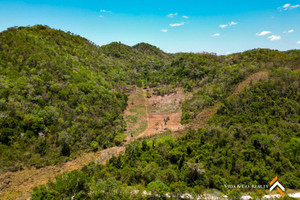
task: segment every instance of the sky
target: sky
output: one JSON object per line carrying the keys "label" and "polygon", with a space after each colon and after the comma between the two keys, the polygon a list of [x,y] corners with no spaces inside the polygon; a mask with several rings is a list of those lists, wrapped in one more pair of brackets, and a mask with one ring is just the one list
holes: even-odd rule
{"label": "sky", "polygon": [[266,48],[282,50],[300,49],[300,0],[254,0],[248,1],[238,0],[216,0],[212,1],[194,0],[143,0],[133,0],[129,1],[121,0],[95,0],[91,1],[67,0],[53,0],[49,1],[37,0],[16,1],[12,0],[0,0],[0,32],[10,27],[17,26],[25,26],[39,24],[47,25],[53,28],[71,32],[86,38],[98,45],[102,45],[117,41],[131,46],[141,42],[149,43],[158,47],[166,52],[214,52],[220,54],[228,54],[256,48]]}

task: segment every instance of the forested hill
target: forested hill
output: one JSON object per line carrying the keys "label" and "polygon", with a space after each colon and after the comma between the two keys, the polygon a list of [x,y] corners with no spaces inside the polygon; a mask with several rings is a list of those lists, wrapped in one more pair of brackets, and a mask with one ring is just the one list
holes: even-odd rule
{"label": "forested hill", "polygon": [[[122,114],[127,104],[127,97],[123,92],[126,85],[136,84],[137,79],[143,71],[145,65],[149,68],[163,66],[170,56],[157,50],[154,56],[142,53],[129,46],[117,43],[113,43],[100,47],[93,44],[85,38],[41,25],[30,27],[14,27],[0,33],[0,117],[0,170],[17,170],[29,165],[39,167],[60,162],[70,156],[75,156],[81,151],[90,151],[92,147],[105,148],[120,144],[124,137],[123,131],[124,125]],[[160,56],[166,60],[159,60]]]}
{"label": "forested hill", "polygon": [[0,108],[1,112],[0,125],[0,141],[1,149],[0,156],[1,170],[18,170],[25,166],[32,165],[38,167],[59,162],[81,150],[89,150],[92,141],[97,141],[101,147],[116,145],[122,141],[122,133],[124,125],[122,119],[122,112],[126,106],[127,96],[113,89],[116,83],[113,76],[109,76],[110,72],[104,64],[102,50],[84,38],[66,33],[43,26],[35,26],[26,28],[22,27],[9,29],[0,34],[0,99]]}
{"label": "forested hill", "polygon": [[58,163],[77,156],[82,152],[105,148],[121,144],[125,136],[123,132],[125,126],[122,114],[127,104],[127,96],[125,92],[130,85],[157,87],[167,85],[171,88],[182,87],[187,91],[192,91],[198,87],[192,99],[183,104],[182,123],[188,123],[202,110],[218,101],[224,100],[236,85],[252,73],[259,71],[273,71],[279,68],[293,69],[299,65],[299,50],[284,52],[266,49],[257,49],[226,56],[219,56],[207,53],[199,54],[188,53],[168,54],[153,46],[142,42],[132,47],[116,42],[100,47],[80,36],[54,29],[41,25],[30,27],[14,27],[0,33],[0,167],[1,171],[14,171],[30,166],[40,167]]}

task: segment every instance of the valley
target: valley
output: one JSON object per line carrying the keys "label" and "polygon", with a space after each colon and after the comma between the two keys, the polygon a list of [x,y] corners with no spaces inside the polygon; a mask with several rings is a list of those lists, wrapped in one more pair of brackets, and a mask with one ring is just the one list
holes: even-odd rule
{"label": "valley", "polygon": [[[17,198],[22,199],[26,199],[30,197],[30,193],[34,187],[45,184],[49,181],[55,181],[55,177],[60,174],[74,170],[80,169],[91,162],[94,162],[98,164],[104,164],[111,158],[125,152],[125,145],[139,138],[148,137],[152,135],[157,135],[165,132],[169,130],[173,136],[178,137],[182,135],[184,129],[189,127],[198,128],[203,128],[207,122],[219,108],[221,104],[220,102],[216,103],[215,105],[204,110],[198,114],[195,120],[188,124],[182,125],[180,121],[181,113],[181,107],[180,103],[191,98],[191,93],[186,93],[180,88],[168,95],[160,96],[154,95],[152,94],[153,90],[145,89],[134,87],[128,98],[128,105],[124,113],[125,122],[127,122],[126,137],[124,146],[110,148],[93,153],[84,154],[72,160],[60,165],[46,167],[39,169],[26,169],[21,171],[5,173],[0,175],[0,196],[5,199],[13,199]],[[240,92],[245,88],[249,87],[250,83],[254,84],[263,78],[267,77],[269,73],[259,72],[250,76],[236,87],[228,98],[238,94]],[[147,91],[151,93],[151,97],[147,98]]]}
{"label": "valley", "polygon": [[268,184],[277,175],[281,184],[286,187],[288,193],[296,193],[300,188],[299,91],[299,78],[300,50],[281,51],[268,49],[255,49],[227,55],[218,55],[211,53],[166,53],[154,46],[146,43],[141,43],[131,46],[116,42],[101,46],[97,46],[81,36],[72,34],[43,25],[37,25],[30,27],[12,27],[0,33],[0,199],[140,199],[151,198],[166,199],[167,192],[174,199],[180,199],[187,193],[195,198],[207,195],[211,197],[227,195],[231,199],[239,199],[243,195],[250,195],[256,198],[275,194],[265,190],[230,190],[224,188],[224,184]]}

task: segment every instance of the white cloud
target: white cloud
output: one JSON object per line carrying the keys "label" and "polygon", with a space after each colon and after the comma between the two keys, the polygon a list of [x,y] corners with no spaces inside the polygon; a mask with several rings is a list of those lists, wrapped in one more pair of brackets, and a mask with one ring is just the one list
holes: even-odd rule
{"label": "white cloud", "polygon": [[229,25],[219,25],[220,28],[224,28],[228,26]]}
{"label": "white cloud", "polygon": [[110,13],[112,11],[101,9],[100,12],[105,13]]}
{"label": "white cloud", "polygon": [[169,18],[173,18],[173,17],[178,15],[178,13],[172,13],[174,14],[170,13],[171,14],[167,15]]}
{"label": "white cloud", "polygon": [[227,24],[219,25],[220,28],[225,28],[229,26],[232,26],[238,24],[237,22],[231,21],[231,22]]}
{"label": "white cloud", "polygon": [[164,32],[168,32],[168,30],[166,29],[162,29],[159,31],[166,33]]}
{"label": "white cloud", "polygon": [[282,7],[285,9],[287,9],[292,5],[290,4],[286,4]]}
{"label": "white cloud", "polygon": [[215,37],[220,36],[220,34],[218,33],[216,33],[211,36]]}
{"label": "white cloud", "polygon": [[100,11],[101,14],[97,17],[102,18],[104,18],[105,14],[103,13],[111,13],[111,11],[102,9]]}
{"label": "white cloud", "polygon": [[181,22],[181,23],[170,24],[171,27],[181,26],[185,24],[185,22]]}
{"label": "white cloud", "polygon": [[297,5],[291,6],[292,10],[294,8],[299,8],[300,6],[298,3]]}
{"label": "white cloud", "polygon": [[186,16],[182,16],[183,18],[188,19],[190,17]]}
{"label": "white cloud", "polygon": [[257,36],[264,36],[271,33],[271,31],[263,31],[260,33],[256,33]]}
{"label": "white cloud", "polygon": [[287,32],[289,33],[293,33],[295,31],[292,29]]}
{"label": "white cloud", "polygon": [[232,26],[237,24],[239,23],[233,21],[229,23],[229,26]]}
{"label": "white cloud", "polygon": [[281,10],[286,10],[284,11],[294,9],[296,8],[299,8],[300,6],[299,4],[293,5],[292,5],[288,3],[283,6],[278,8]]}
{"label": "white cloud", "polygon": [[281,36],[272,35],[268,37],[271,41],[280,40],[281,38]]}
{"label": "white cloud", "polygon": [[300,41],[295,42],[298,44],[300,44]]}

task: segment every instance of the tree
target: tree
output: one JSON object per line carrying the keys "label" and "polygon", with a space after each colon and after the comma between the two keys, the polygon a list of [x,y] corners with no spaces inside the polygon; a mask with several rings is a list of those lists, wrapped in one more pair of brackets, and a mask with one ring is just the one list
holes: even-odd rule
{"label": "tree", "polygon": [[51,191],[47,189],[46,186],[42,185],[44,186],[39,187],[41,188],[35,187],[33,190],[33,194],[32,192],[31,199],[34,200],[54,200],[56,199],[54,195],[50,192]]}
{"label": "tree", "polygon": [[288,143],[288,147],[291,152],[292,152],[293,156],[293,162],[297,162],[297,158],[299,154],[300,156],[300,139],[298,138],[292,138],[290,142]]}
{"label": "tree", "polygon": [[177,182],[171,183],[170,188],[172,197],[178,199],[180,199],[181,198],[181,194],[182,195],[187,191],[187,187],[184,183],[179,181],[180,182]]}
{"label": "tree", "polygon": [[64,131],[60,133],[59,136],[59,140],[62,145],[61,154],[64,156],[69,156],[70,154],[70,136],[68,132]]}
{"label": "tree", "polygon": [[157,197],[161,199],[166,199],[166,194],[170,191],[169,187],[160,181],[154,181],[150,182],[147,186],[147,191],[149,191],[150,192],[152,197]]}
{"label": "tree", "polygon": [[94,141],[92,141],[90,145],[92,148],[95,153],[98,149],[98,142]]}

